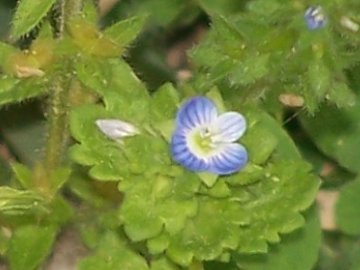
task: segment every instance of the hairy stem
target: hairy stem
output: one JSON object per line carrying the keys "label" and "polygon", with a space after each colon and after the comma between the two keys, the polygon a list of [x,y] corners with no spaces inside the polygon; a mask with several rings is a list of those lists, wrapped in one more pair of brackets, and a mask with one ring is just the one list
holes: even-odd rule
{"label": "hairy stem", "polygon": [[[45,152],[45,165],[48,176],[57,168],[61,165],[63,154],[64,154],[69,136],[68,127],[69,95],[69,90],[71,83],[72,65],[68,64],[64,69],[55,76],[51,89],[48,116],[48,137]],[[59,17],[61,26],[58,38],[62,38],[64,29],[63,24],[65,25],[70,21],[72,17],[80,13],[83,0],[59,0],[60,13]]]}
{"label": "hairy stem", "polygon": [[79,14],[81,11],[83,4],[83,0],[62,0],[64,3],[64,16],[65,23],[71,20],[71,18]]}
{"label": "hairy stem", "polygon": [[46,147],[45,156],[45,160],[46,170],[50,173],[60,165],[66,144],[68,140],[68,129],[67,125],[68,119],[68,109],[69,105],[68,99],[69,79],[63,78],[65,77],[61,75],[57,75],[57,77],[54,81],[51,91],[50,102],[49,106],[48,119],[48,137]]}

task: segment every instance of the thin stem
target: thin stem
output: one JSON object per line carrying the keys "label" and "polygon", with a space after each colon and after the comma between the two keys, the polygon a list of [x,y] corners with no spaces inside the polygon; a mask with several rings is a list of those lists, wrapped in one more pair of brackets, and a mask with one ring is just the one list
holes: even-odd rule
{"label": "thin stem", "polygon": [[48,116],[48,137],[46,147],[45,156],[46,170],[50,173],[58,167],[61,163],[64,152],[65,147],[69,137],[67,124],[68,120],[68,111],[69,103],[68,99],[69,79],[64,78],[62,75],[58,75],[54,82],[52,87],[51,92]]}
{"label": "thin stem", "polygon": [[[48,117],[48,135],[45,152],[45,165],[47,174],[50,175],[57,168],[61,165],[64,152],[69,138],[68,125],[69,97],[69,90],[71,83],[71,76],[67,76],[66,74],[71,74],[71,70],[72,66],[68,63],[61,72],[55,76],[51,89]],[[72,17],[80,13],[83,0],[59,0],[60,14],[60,32],[58,38],[61,39],[64,33],[64,26],[70,21]]]}
{"label": "thin stem", "polygon": [[76,16],[76,15],[80,14],[83,4],[83,0],[62,0],[64,3],[64,17],[65,23],[70,21],[72,17]]}

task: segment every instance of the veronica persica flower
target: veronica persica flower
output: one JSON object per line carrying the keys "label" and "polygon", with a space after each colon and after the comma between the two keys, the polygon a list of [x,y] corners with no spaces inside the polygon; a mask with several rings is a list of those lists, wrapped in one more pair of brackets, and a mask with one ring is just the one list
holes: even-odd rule
{"label": "veronica persica flower", "polygon": [[309,29],[312,30],[318,29],[324,27],[326,23],[326,16],[322,7],[320,6],[312,6],[306,9],[304,16],[305,20]]}
{"label": "veronica persica flower", "polygon": [[246,149],[240,144],[236,142],[244,133],[246,129],[246,123],[245,119],[240,113],[234,112],[227,112],[219,115],[218,111],[214,103],[209,99],[205,97],[194,97],[183,104],[177,114],[176,123],[176,127],[171,140],[171,148],[173,159],[182,166],[189,170],[197,172],[208,172],[220,175],[226,175],[234,173],[243,168],[247,162],[248,158]]}
{"label": "veronica persica flower", "polygon": [[97,126],[101,131],[104,134],[111,139],[116,140],[121,139],[125,137],[133,136],[139,134],[139,130],[133,125],[130,123],[116,119],[100,119],[95,122]]}

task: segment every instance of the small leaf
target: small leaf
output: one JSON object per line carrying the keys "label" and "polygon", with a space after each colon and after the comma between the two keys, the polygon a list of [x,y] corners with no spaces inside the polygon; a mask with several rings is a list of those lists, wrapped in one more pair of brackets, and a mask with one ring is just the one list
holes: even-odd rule
{"label": "small leaf", "polygon": [[51,184],[51,190],[52,194],[56,194],[56,193],[65,183],[68,180],[72,170],[68,167],[60,167],[53,171],[50,177],[49,181]]}
{"label": "small leaf", "polygon": [[147,16],[135,16],[118,22],[105,29],[104,34],[108,36],[109,37],[123,48],[124,48],[130,44],[139,34],[143,28],[146,21]]}
{"label": "small leaf", "polygon": [[32,177],[32,173],[30,169],[26,166],[20,163],[13,163],[12,165],[12,169],[17,179],[25,189],[31,189],[33,188]]}
{"label": "small leaf", "polygon": [[82,259],[79,263],[78,268],[80,270],[112,270],[116,269],[137,270],[147,270],[149,269],[145,260],[141,256],[131,249],[130,245],[126,244],[125,239],[122,239],[117,235],[113,232],[109,231],[105,235],[100,241],[95,254],[86,258]]}
{"label": "small leaf", "polygon": [[18,190],[8,187],[0,187],[0,213],[7,215],[19,215],[28,214],[34,211],[46,211],[44,199],[35,193],[31,191],[26,191]]}
{"label": "small leaf", "polygon": [[99,31],[96,25],[90,23],[82,18],[78,17],[72,19],[68,26],[69,32],[72,37],[72,41],[77,45],[80,50],[89,56],[94,56],[107,57],[112,58],[120,56],[122,52],[122,48],[115,42],[109,38]]}
{"label": "small leaf", "polygon": [[32,98],[41,95],[47,91],[44,84],[46,81],[39,78],[33,78],[21,79],[23,80],[12,78],[7,75],[3,75],[5,76],[0,77],[0,105],[9,103],[20,102],[26,99]]}
{"label": "small leaf", "polygon": [[360,210],[358,206],[360,202],[360,180],[358,177],[357,179],[347,184],[341,189],[339,198],[337,202],[336,209],[336,222],[340,229],[344,232],[351,235],[360,235]]}
{"label": "small leaf", "polygon": [[312,95],[315,95],[318,99],[320,101],[324,98],[326,93],[329,91],[331,82],[331,74],[328,68],[325,64],[320,61],[315,61],[311,63],[310,62],[307,77],[309,85],[309,91],[310,89]]}
{"label": "small leaf", "polygon": [[48,255],[51,251],[51,248],[54,242],[57,230],[56,227],[50,226],[42,227],[34,225],[20,227],[16,229],[10,241],[8,253],[9,263],[12,270],[33,270],[37,268],[43,261]]}
{"label": "small leaf", "polygon": [[271,130],[267,129],[262,126],[263,123],[255,123],[253,128],[249,128],[246,132],[244,137],[240,140],[246,147],[249,153],[249,157],[254,164],[264,164],[271,155],[276,148],[278,144],[278,139],[274,135]]}
{"label": "small leaf", "polygon": [[177,106],[180,102],[179,95],[177,91],[172,84],[168,83],[163,85],[153,94],[152,99],[151,109],[152,115],[152,120],[155,124],[160,121],[170,120],[174,119],[176,114]]}
{"label": "small leaf", "polygon": [[218,178],[218,175],[205,172],[201,172],[197,174],[204,184],[208,186],[208,187],[212,187],[216,182]]}
{"label": "small leaf", "polygon": [[254,55],[242,61],[240,61],[230,74],[230,80],[235,83],[240,84],[244,84],[244,85],[253,83],[257,80],[265,76],[269,71],[268,66],[269,58],[269,54],[260,54],[258,55]]}
{"label": "small leaf", "polygon": [[7,60],[7,59],[9,56],[17,51],[15,47],[13,47],[10,45],[6,43],[0,42],[0,63],[1,67]]}
{"label": "small leaf", "polygon": [[328,93],[328,99],[334,103],[339,107],[347,107],[354,106],[356,102],[356,97],[355,93],[351,90],[347,84],[343,82],[334,82]]}
{"label": "small leaf", "polygon": [[16,39],[27,33],[36,26],[47,13],[54,4],[56,0],[24,0],[20,1],[15,13],[13,21],[13,24],[11,32],[12,37]]}

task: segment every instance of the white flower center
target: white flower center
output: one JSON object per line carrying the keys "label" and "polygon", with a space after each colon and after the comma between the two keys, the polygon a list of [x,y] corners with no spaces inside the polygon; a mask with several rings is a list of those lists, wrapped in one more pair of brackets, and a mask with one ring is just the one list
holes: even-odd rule
{"label": "white flower center", "polygon": [[190,132],[187,137],[187,142],[190,150],[199,158],[207,158],[213,155],[218,151],[219,145],[223,143],[219,135],[206,125],[201,127],[197,128]]}

